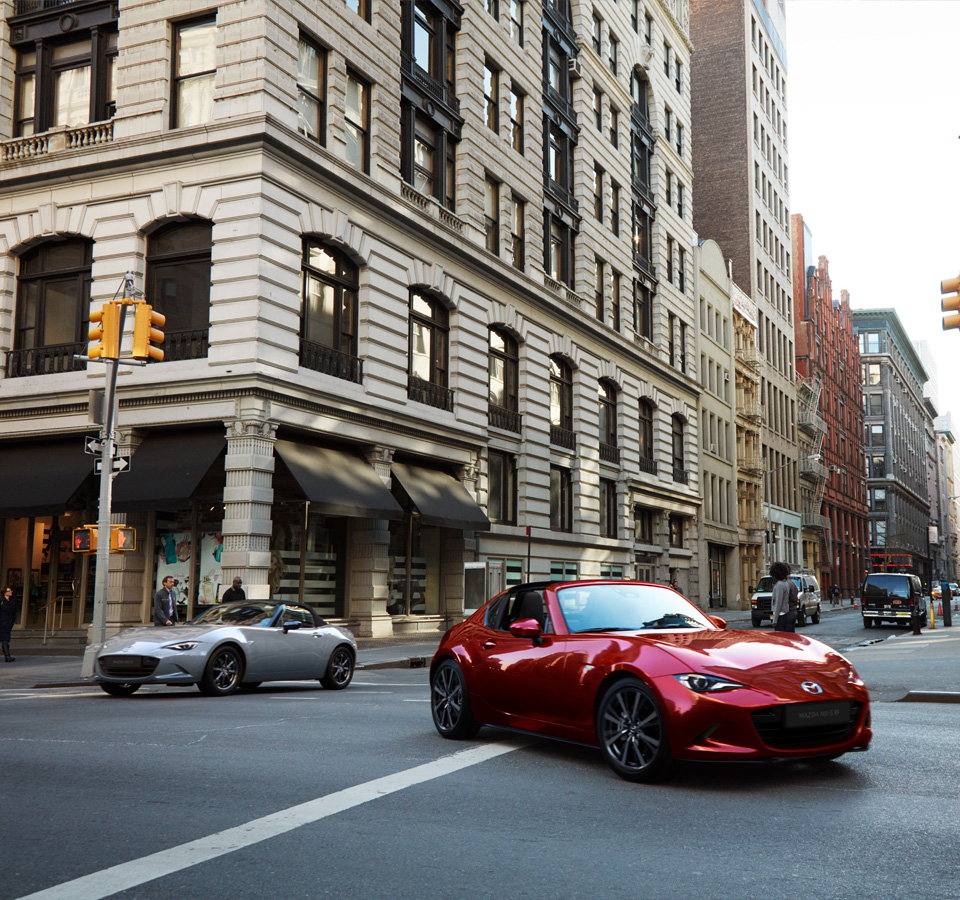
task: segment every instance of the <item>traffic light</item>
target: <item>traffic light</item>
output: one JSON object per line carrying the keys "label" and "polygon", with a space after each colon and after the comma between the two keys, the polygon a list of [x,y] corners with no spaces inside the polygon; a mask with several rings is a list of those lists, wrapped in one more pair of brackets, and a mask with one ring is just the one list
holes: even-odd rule
{"label": "traffic light", "polygon": [[84,553],[91,553],[96,551],[97,547],[97,535],[98,529],[94,526],[84,526],[73,529],[71,548],[73,552]]}
{"label": "traffic light", "polygon": [[135,316],[132,357],[138,359],[152,359],[160,361],[164,358],[164,351],[160,348],[152,345],[164,343],[164,332],[158,329],[165,324],[165,316],[152,310],[152,307],[143,301],[138,301],[134,304],[135,310]]}
{"label": "traffic light", "polygon": [[951,312],[955,314],[943,317],[942,330],[960,328],[960,275],[941,282],[941,294],[952,294],[952,296],[944,297],[941,301],[941,307],[944,312]]}
{"label": "traffic light", "polygon": [[131,551],[136,549],[136,532],[133,527],[123,526],[111,526],[110,547],[111,551]]}
{"label": "traffic light", "polygon": [[121,304],[117,301],[110,301],[102,305],[100,310],[89,313],[91,326],[88,337],[91,343],[87,354],[89,358],[114,359],[119,359],[121,337],[120,328]]}

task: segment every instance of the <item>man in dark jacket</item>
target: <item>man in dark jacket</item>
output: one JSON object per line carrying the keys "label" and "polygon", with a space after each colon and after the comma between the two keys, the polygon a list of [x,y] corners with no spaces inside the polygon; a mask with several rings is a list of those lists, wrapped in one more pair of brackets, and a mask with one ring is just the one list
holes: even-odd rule
{"label": "man in dark jacket", "polygon": [[225,591],[222,597],[222,602],[226,603],[235,602],[244,602],[246,599],[245,593],[242,588],[242,580],[239,576],[233,578],[232,587]]}
{"label": "man in dark jacket", "polygon": [[176,597],[174,589],[174,579],[171,575],[163,579],[161,588],[155,594],[153,600],[153,621],[155,626],[167,626],[174,625],[177,619],[176,602]]}

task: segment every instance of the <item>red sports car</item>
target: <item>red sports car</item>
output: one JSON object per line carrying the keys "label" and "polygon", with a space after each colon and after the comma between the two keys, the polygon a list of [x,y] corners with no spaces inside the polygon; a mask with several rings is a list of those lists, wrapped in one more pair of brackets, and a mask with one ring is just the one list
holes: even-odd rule
{"label": "red sports car", "polygon": [[599,747],[614,772],[631,781],[653,781],[667,776],[676,760],[742,760],[837,757],[846,752],[867,750],[871,737],[868,692],[852,665],[841,655],[817,640],[796,634],[726,630],[724,620],[708,616],[671,588],[648,583],[609,580],[524,584],[507,589],[444,635],[431,665],[431,710],[437,730],[446,738],[472,738],[483,724]]}

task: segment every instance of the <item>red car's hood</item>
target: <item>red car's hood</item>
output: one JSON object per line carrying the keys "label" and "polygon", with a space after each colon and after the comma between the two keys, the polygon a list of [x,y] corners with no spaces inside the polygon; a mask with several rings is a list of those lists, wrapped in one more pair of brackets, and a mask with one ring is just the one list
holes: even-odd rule
{"label": "red car's hood", "polygon": [[751,687],[768,691],[784,699],[812,699],[799,688],[804,681],[816,681],[827,694],[831,686],[848,692],[854,668],[842,655],[817,640],[791,633],[724,630],[726,631],[664,632],[643,635],[643,639],[654,643],[675,658],[685,671],[716,675],[740,681]]}

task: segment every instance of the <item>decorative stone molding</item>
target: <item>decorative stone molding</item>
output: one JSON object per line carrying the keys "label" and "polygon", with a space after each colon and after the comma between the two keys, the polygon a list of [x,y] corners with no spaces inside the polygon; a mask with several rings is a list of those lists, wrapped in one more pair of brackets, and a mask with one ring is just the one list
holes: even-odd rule
{"label": "decorative stone molding", "polygon": [[367,461],[374,469],[376,473],[383,483],[389,486],[391,479],[391,466],[393,461],[394,449],[389,447],[381,446],[375,446],[365,450],[364,455]]}
{"label": "decorative stone molding", "polygon": [[487,327],[501,327],[509,332],[521,343],[525,343],[528,339],[528,329],[526,320],[517,311],[513,303],[507,304],[494,300],[488,304]]}
{"label": "decorative stone molding", "polygon": [[436,263],[431,263],[414,259],[407,271],[408,282],[411,287],[421,286],[427,288],[433,293],[445,299],[452,308],[458,308],[460,296],[460,287],[453,276],[445,273],[442,266]]}
{"label": "decorative stone molding", "polygon": [[566,334],[551,334],[549,340],[548,356],[560,356],[568,360],[575,370],[581,368],[581,350],[572,340],[570,336]]}

